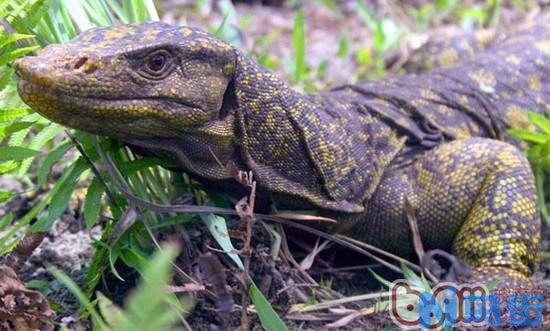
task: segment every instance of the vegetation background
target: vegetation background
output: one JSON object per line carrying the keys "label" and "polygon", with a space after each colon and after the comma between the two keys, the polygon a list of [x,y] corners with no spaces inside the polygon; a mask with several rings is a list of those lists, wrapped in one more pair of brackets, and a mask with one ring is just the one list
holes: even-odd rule
{"label": "vegetation background", "polygon": [[[230,254],[223,262],[243,274],[244,288],[234,284],[233,290],[241,293],[241,303],[245,305],[250,301],[255,305],[255,314],[225,321],[197,308],[204,301],[216,305],[189,289],[165,291],[179,249],[172,244],[160,249],[158,242],[176,229],[227,229],[234,217],[211,213],[206,208],[198,213],[153,213],[129,201],[125,190],[144,200],[167,205],[181,200],[202,206],[213,206],[232,211],[232,203],[228,197],[205,190],[186,176],[164,170],[162,160],[138,157],[118,142],[102,137],[97,142],[88,134],[66,129],[43,118],[21,102],[16,92],[12,61],[51,43],[64,42],[92,27],[161,19],[172,24],[200,26],[248,53],[264,66],[282,76],[299,90],[310,91],[322,90],[338,84],[378,78],[388,74],[401,74],[402,70],[389,64],[424,41],[432,30],[458,26],[463,29],[488,28],[511,24],[548,5],[545,1],[466,0],[404,1],[377,0],[255,1],[233,2],[225,0],[170,1],[130,0],[0,0],[0,255],[7,257],[26,238],[46,233],[46,237],[18,272],[28,288],[36,289],[45,294],[57,316],[54,324],[69,329],[128,330],[207,329],[211,323],[250,323],[250,327],[261,325],[270,331],[297,327],[288,317],[297,311],[320,320],[324,310],[349,302],[355,303],[378,297],[367,290],[339,296],[332,292],[329,275],[319,283],[320,288],[330,290],[328,295],[320,290],[309,292],[307,306],[292,306],[279,302],[272,296],[264,297],[253,282],[262,278],[245,267],[249,258]],[[541,285],[547,287],[550,258],[548,236],[548,187],[545,175],[550,169],[550,120],[534,114],[530,119],[540,129],[536,132],[516,131],[512,133],[532,144],[528,155],[535,172],[545,223],[542,269],[537,276]],[[373,315],[384,307],[384,300],[372,300],[361,308],[351,307],[325,322],[317,321],[312,326],[330,322],[336,327],[352,327],[366,324],[391,329],[390,323]],[[425,287],[431,286],[406,266],[399,266],[406,277]],[[211,232],[214,242],[227,252],[233,249],[232,243]],[[276,238],[280,229],[270,225],[263,239]],[[118,173],[109,170],[102,153],[112,158]],[[195,279],[187,270],[179,270],[179,277]],[[386,280],[376,275],[382,286]],[[137,290],[127,294],[136,285]]]}

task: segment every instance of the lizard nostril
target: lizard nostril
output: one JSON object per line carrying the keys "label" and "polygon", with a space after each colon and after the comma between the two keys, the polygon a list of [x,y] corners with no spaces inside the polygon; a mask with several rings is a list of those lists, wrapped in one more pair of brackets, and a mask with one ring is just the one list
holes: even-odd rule
{"label": "lizard nostril", "polygon": [[85,57],[81,57],[74,65],[74,68],[78,70],[78,69],[82,68],[82,66],[86,64],[87,61],[88,63],[88,57],[84,56]]}
{"label": "lizard nostril", "polygon": [[82,58],[78,59],[74,66],[74,69],[78,70],[79,69],[87,63],[89,59],[88,57],[80,57]]}
{"label": "lizard nostril", "polygon": [[89,57],[85,56],[78,59],[75,64],[74,67],[75,70],[80,70],[87,74],[89,74],[96,70],[96,66],[95,64]]}

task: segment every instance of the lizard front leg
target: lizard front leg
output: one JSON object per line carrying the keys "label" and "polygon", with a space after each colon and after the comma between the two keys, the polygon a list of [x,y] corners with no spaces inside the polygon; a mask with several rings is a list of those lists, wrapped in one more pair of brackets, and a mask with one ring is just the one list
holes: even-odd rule
{"label": "lizard front leg", "polygon": [[410,227],[404,211],[405,198],[409,199],[415,207],[415,215],[425,250],[438,248],[450,251],[470,265],[474,273],[472,281],[488,282],[496,278],[504,280],[499,286],[530,286],[528,276],[533,272],[540,243],[540,221],[533,175],[527,161],[520,150],[509,144],[495,140],[479,138],[471,138],[443,144],[421,154],[411,166],[395,168],[386,173],[372,198],[366,204],[367,214],[352,229],[351,233],[360,239],[405,257],[414,257]]}
{"label": "lizard front leg", "polygon": [[527,277],[532,274],[537,258],[540,240],[540,216],[538,210],[534,179],[530,166],[521,151],[509,144],[494,140],[474,138],[446,143],[426,153],[413,166],[411,173],[421,234],[427,237],[429,243],[435,244],[438,229],[448,228],[450,224],[440,224],[448,222],[460,225],[451,246],[452,252],[471,266],[474,274],[472,280],[484,282],[501,279],[500,287],[531,286]]}

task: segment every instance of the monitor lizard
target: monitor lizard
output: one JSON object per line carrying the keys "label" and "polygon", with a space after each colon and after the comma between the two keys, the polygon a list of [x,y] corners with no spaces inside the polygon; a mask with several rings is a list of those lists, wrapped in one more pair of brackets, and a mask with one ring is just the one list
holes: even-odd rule
{"label": "monitor lizard", "polygon": [[541,236],[541,222],[532,170],[522,151],[523,145],[506,134],[507,127],[530,127],[525,110],[546,114],[550,100],[550,20],[547,15],[519,27],[499,43],[455,64],[423,73],[388,77],[363,83],[345,85],[321,93],[300,93],[234,47],[197,28],[179,27],[157,22],[90,29],[68,43],[48,46],[35,56],[27,56],[15,62],[19,94],[26,103],[45,117],[69,127],[112,137],[151,153],[172,159],[197,180],[223,188],[233,180],[223,165],[232,162],[240,169],[252,171],[261,195],[268,196],[278,209],[311,209],[341,222],[335,230],[350,233],[366,242],[406,257],[413,257],[411,235],[404,210],[405,198],[413,205],[422,240],[425,247],[448,250],[471,266],[473,274],[470,280],[485,282],[499,278],[503,286],[532,286],[529,277],[536,266]]}

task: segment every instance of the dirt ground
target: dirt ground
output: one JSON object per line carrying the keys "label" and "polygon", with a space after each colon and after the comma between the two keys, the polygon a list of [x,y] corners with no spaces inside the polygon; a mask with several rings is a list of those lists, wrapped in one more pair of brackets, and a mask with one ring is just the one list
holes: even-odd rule
{"label": "dirt ground", "polygon": [[[330,286],[319,286],[318,291],[327,291],[326,296],[331,298],[368,293],[383,288],[370,275],[365,266],[370,263],[360,259],[361,270],[350,268],[357,260],[340,258],[351,254],[345,251],[326,254],[308,270],[307,275],[297,270],[290,258],[285,261],[275,260],[270,256],[269,235],[262,226],[256,226],[254,236],[251,274],[276,309],[291,316],[287,321],[292,330],[317,330],[343,312],[334,310],[306,316],[311,320],[301,320],[288,311],[292,304],[302,302],[307,295],[300,289],[301,283],[311,284],[308,274],[318,283],[329,282]],[[55,282],[45,269],[49,264],[57,266],[68,274],[78,283],[82,284],[90,260],[93,255],[92,241],[100,237],[102,229],[98,226],[91,231],[86,231],[80,209],[80,202],[77,197],[62,218],[56,222],[54,228],[34,252],[19,274],[22,279],[40,288],[42,282],[54,282],[48,287],[47,297],[58,304],[57,310],[65,312],[57,320],[73,329],[83,329],[87,327],[86,323],[77,322],[78,304],[65,288]],[[335,12],[315,2],[305,2],[304,11],[306,19],[307,60],[310,67],[316,67],[325,60],[328,64],[323,80],[316,86],[323,87],[353,82],[358,79],[356,74],[360,65],[353,58],[341,59],[337,56],[342,31],[346,31],[350,44],[350,52],[354,53],[372,42],[372,36],[354,9],[351,1],[337,1],[340,12]],[[239,39],[243,50],[258,50],[257,41],[270,33],[274,34],[273,41],[267,48],[268,54],[279,61],[274,64],[274,69],[281,75],[288,78],[289,73],[281,59],[292,58],[292,28],[295,9],[288,6],[265,6],[255,2],[254,4],[236,3],[236,15],[230,24],[238,25],[241,18],[249,16],[248,28],[241,31]],[[220,314],[216,302],[199,295],[196,308],[188,319],[194,330],[217,330],[236,329],[240,321],[238,314],[228,315]],[[216,1],[207,1],[200,15],[189,15],[190,8],[177,1],[164,1],[163,20],[172,23],[184,23],[197,26],[217,25],[222,22],[223,16]],[[387,313],[377,313],[354,320],[340,329],[351,330],[379,330],[393,325]],[[401,25],[410,30],[414,30],[414,25],[396,5],[388,6],[386,1],[367,1],[379,16],[397,17]],[[22,214],[40,199],[40,194],[32,195],[23,194],[0,206],[0,218],[9,210]],[[188,229],[195,251],[204,251],[204,247],[214,244],[203,228]],[[542,263],[535,276],[536,286],[550,293],[550,264]],[[15,180],[1,178],[0,189],[23,191],[23,186]],[[511,9],[504,9],[501,15],[502,22],[514,22],[524,15]],[[239,293],[238,272],[227,267],[228,285]],[[297,251],[296,260],[300,259],[310,247],[289,239],[290,246]],[[544,227],[542,251],[550,251],[550,228]],[[375,299],[348,305],[346,309],[359,311],[363,307],[373,304]],[[251,329],[260,330],[259,322],[251,316]],[[242,230],[242,225],[235,221],[232,226],[235,231]],[[219,253],[218,258],[225,262],[226,256]],[[420,4],[424,1],[411,1],[409,5]],[[193,265],[183,265],[193,273]],[[233,300],[238,303],[241,297],[238,293]],[[375,267],[375,271],[384,273],[383,268]],[[451,25],[455,22],[442,22]],[[550,305],[547,298],[547,310]]]}

